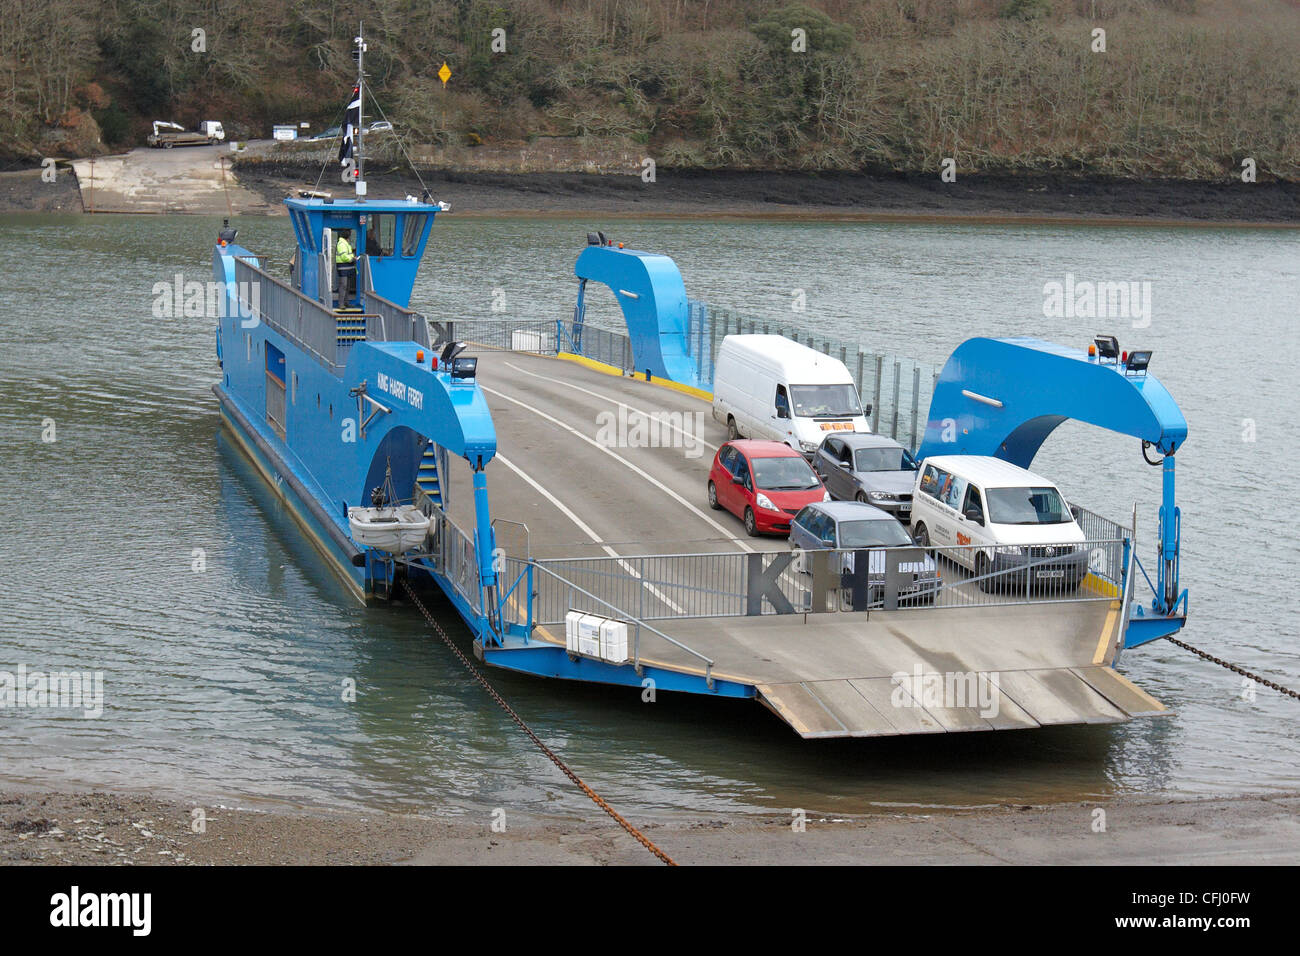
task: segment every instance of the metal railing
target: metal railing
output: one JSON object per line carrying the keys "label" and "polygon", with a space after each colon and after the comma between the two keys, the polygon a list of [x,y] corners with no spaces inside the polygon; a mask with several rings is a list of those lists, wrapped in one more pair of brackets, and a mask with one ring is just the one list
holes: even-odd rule
{"label": "metal railing", "polygon": [[[651,625],[643,617],[564,578],[542,562],[506,557],[500,577],[503,587],[502,618],[506,623],[529,630],[536,625],[564,627],[568,611],[578,611],[620,621],[628,625],[632,635],[631,648],[633,665],[640,670],[643,636],[664,642],[690,655],[704,666],[707,685],[712,687],[712,659]],[[537,596],[543,592],[561,597],[565,608],[552,620],[541,621],[536,615]]]}
{"label": "metal railing", "polygon": [[462,530],[440,509],[432,508],[430,530],[431,546],[428,554],[424,556],[476,613],[483,612],[478,577],[478,564],[474,540]]}
{"label": "metal railing", "polygon": [[552,355],[556,354],[557,324],[554,320],[476,320],[458,320],[448,324],[451,337],[470,343],[475,347]]}
{"label": "metal railing", "polygon": [[1071,510],[1086,539],[1107,539],[1131,537],[1133,533],[1133,529],[1112,520],[1079,505],[1071,505]]}
{"label": "metal railing", "polygon": [[[340,367],[337,323],[335,314],[317,302],[271,276],[242,258],[235,258],[235,277],[243,308],[337,373]],[[254,304],[244,300],[245,292],[257,287]]]}
{"label": "metal railing", "polygon": [[[891,606],[891,594],[900,608],[925,606],[960,607],[1050,602],[1080,602],[1114,599],[1123,585],[1123,538],[1056,545],[1036,545],[1029,549],[966,546],[925,553],[917,548],[718,553],[554,559],[537,562],[556,577],[537,586],[532,618],[539,624],[559,624],[572,605],[566,589],[572,586],[619,607],[639,621],[854,610]],[[903,567],[897,576],[885,573],[891,562]]]}
{"label": "metal railing", "polygon": [[578,355],[630,372],[635,370],[630,340],[627,334],[584,323],[580,328],[568,321],[503,319],[498,320],[473,319],[448,323],[451,336],[470,343],[477,347],[551,355],[561,352]]}
{"label": "metal railing", "polygon": [[558,350],[582,356],[628,372],[636,372],[630,337],[624,333],[613,331],[584,323],[580,327],[573,322],[557,322]]}
{"label": "metal railing", "polygon": [[426,349],[451,339],[445,324],[433,322],[417,311],[397,305],[374,290],[369,255],[362,255],[359,259],[365,309],[373,315],[368,316],[366,333],[368,341],[412,341]]}

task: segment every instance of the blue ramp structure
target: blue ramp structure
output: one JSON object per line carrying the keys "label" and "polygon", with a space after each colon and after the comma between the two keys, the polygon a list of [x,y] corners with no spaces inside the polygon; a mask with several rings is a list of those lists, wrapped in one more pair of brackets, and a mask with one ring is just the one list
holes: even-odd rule
{"label": "blue ramp structure", "polygon": [[635,371],[648,377],[661,378],[696,388],[707,388],[709,383],[701,381],[695,360],[689,354],[687,345],[688,308],[685,284],[676,263],[669,256],[617,247],[594,237],[579,256],[573,269],[579,280],[579,292],[574,314],[574,349],[581,354],[581,338],[585,316],[585,289],[588,281],[601,282],[612,290],[624,316],[631,345]]}

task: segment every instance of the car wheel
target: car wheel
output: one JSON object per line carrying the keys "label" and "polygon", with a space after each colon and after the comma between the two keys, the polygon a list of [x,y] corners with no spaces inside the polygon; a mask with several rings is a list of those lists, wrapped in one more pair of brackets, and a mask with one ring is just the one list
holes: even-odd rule
{"label": "car wheel", "polygon": [[975,574],[979,578],[978,585],[982,591],[991,592],[994,588],[994,583],[992,579],[986,576],[991,572],[989,559],[985,554],[981,553],[976,556],[975,567]]}
{"label": "car wheel", "polygon": [[733,441],[741,437],[737,426],[734,417],[728,415],[727,429],[728,427],[728,439]]}
{"label": "car wheel", "polygon": [[928,531],[923,523],[919,523],[916,527],[914,538],[918,546],[929,549],[930,545],[930,541]]}
{"label": "car wheel", "polygon": [[744,523],[747,534],[752,537],[757,537],[759,532],[757,528],[755,515],[752,508],[747,506],[744,513]]}
{"label": "car wheel", "polygon": [[715,483],[711,479],[708,482],[708,501],[712,510],[721,510],[721,506],[718,501]]}
{"label": "car wheel", "polygon": [[856,496],[856,501],[863,504],[869,503],[867,498],[865,494],[859,491]]}
{"label": "car wheel", "polygon": [[171,149],[174,144],[165,140],[162,145],[164,149]]}

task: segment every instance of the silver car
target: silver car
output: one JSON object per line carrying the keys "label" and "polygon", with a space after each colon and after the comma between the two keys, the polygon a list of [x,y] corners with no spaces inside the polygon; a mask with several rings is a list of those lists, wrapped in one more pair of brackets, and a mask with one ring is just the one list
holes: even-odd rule
{"label": "silver car", "polygon": [[[855,551],[868,550],[868,589],[870,603],[879,603],[884,596],[886,564],[883,549],[914,546],[914,542],[904,527],[890,514],[874,506],[858,502],[824,502],[807,505],[792,520],[789,540],[793,548],[805,551],[834,548],[838,553],[831,558],[831,569],[840,575],[844,588],[849,588],[855,575]],[[925,554],[922,559],[903,566],[902,571],[911,573],[911,583],[900,590],[900,598],[905,598],[904,604],[933,603],[942,578],[933,555]],[[796,558],[795,570],[808,571],[807,563]]]}
{"label": "silver car", "polygon": [[854,432],[827,436],[813,455],[811,464],[834,499],[867,503],[882,509],[906,524],[910,522],[913,490],[918,464],[907,449],[892,439],[878,434]]}

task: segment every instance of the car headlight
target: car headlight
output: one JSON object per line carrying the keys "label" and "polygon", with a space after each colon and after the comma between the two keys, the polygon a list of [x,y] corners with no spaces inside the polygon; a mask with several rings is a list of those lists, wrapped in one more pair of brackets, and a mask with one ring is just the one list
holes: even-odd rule
{"label": "car headlight", "polygon": [[771,500],[765,495],[761,493],[756,495],[756,504],[761,508],[768,510],[774,511],[778,510]]}
{"label": "car headlight", "polygon": [[817,443],[812,443],[801,440],[799,442],[801,450],[805,452],[814,452],[819,447]]}
{"label": "car headlight", "polygon": [[822,501],[825,502],[829,502],[833,500],[829,492],[825,492]]}
{"label": "car headlight", "polygon": [[892,501],[896,500],[896,495],[890,493],[876,492],[871,492],[867,495],[871,500],[880,501]]}
{"label": "car headlight", "polygon": [[1016,555],[1024,555],[1027,549],[1023,546],[1003,546],[1002,550],[1007,554]]}

